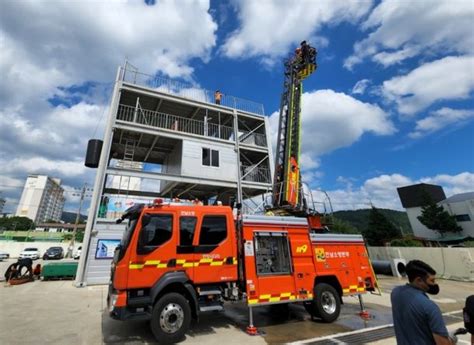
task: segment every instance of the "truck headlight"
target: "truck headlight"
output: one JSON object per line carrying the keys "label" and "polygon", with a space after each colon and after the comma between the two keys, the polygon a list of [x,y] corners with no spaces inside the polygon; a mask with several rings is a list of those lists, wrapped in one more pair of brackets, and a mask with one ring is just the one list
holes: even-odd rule
{"label": "truck headlight", "polygon": [[113,311],[114,308],[118,298],[118,295],[116,294],[112,294],[110,295],[109,308],[109,312]]}

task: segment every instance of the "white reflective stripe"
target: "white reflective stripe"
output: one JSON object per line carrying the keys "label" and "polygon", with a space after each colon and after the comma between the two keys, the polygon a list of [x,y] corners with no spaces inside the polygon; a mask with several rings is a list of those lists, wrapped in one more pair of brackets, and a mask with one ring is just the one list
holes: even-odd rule
{"label": "white reflective stripe", "polygon": [[303,226],[307,227],[308,223],[306,218],[292,217],[272,216],[250,215],[244,215],[242,218],[244,225],[247,223],[268,224],[290,225]]}
{"label": "white reflective stripe", "polygon": [[311,241],[316,242],[364,242],[362,235],[356,235],[334,234],[317,234],[311,233],[310,236]]}

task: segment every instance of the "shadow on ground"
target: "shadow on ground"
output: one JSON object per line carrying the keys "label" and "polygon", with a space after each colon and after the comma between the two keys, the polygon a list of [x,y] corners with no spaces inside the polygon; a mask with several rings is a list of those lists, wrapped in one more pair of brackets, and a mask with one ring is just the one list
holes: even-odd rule
{"label": "shadow on ground", "polygon": [[[260,331],[264,341],[270,344],[282,343],[296,341],[348,331],[391,323],[391,312],[389,308],[373,305],[367,305],[371,313],[371,319],[367,321],[362,320],[358,315],[359,309],[357,305],[351,304],[344,304],[338,321],[328,324],[316,319],[312,320],[301,305],[290,305],[286,310],[280,306],[269,306],[254,308],[254,322]],[[240,330],[243,335],[248,324],[248,309],[244,303],[227,304],[224,312],[214,312],[202,314],[199,318],[199,322],[193,321],[190,329],[186,336],[186,340],[198,341],[201,336],[216,334],[223,329],[233,329]],[[103,343],[108,344],[152,344],[156,343],[147,321],[124,322],[112,320],[105,311],[102,315],[102,325]]]}

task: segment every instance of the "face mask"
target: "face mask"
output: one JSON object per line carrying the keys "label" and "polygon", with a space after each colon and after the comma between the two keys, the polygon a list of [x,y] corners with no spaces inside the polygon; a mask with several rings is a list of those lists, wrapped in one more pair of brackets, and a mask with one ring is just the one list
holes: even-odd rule
{"label": "face mask", "polygon": [[425,284],[428,286],[428,290],[426,291],[428,294],[437,295],[440,291],[439,285],[437,284],[428,284],[425,280]]}

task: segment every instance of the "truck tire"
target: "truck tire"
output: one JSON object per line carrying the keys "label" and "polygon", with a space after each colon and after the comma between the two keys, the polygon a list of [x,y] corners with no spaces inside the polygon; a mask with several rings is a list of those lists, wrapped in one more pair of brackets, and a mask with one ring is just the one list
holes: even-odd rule
{"label": "truck tire", "polygon": [[328,284],[324,283],[318,283],[315,288],[314,305],[314,309],[318,317],[319,317],[325,322],[330,323],[336,320],[340,313],[341,306],[340,301],[340,297],[338,293],[334,287]]}
{"label": "truck tire", "polygon": [[168,344],[175,343],[181,340],[190,327],[191,317],[191,309],[188,300],[182,295],[178,293],[168,293],[159,298],[153,308],[151,322],[151,329],[157,341],[161,344]]}

